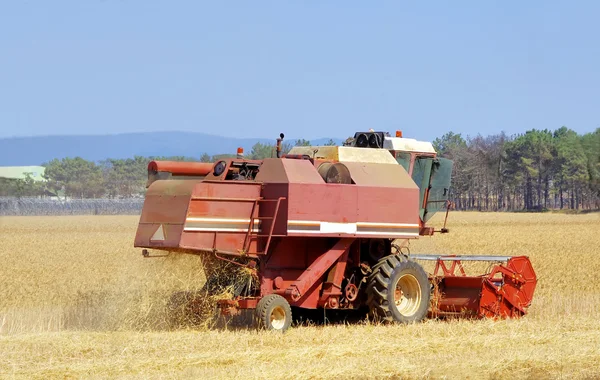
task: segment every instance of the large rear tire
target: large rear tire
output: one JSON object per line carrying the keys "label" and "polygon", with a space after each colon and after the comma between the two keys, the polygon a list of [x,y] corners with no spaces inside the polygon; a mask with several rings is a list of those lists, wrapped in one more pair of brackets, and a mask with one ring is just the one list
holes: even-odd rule
{"label": "large rear tire", "polygon": [[406,260],[403,256],[391,255],[383,258],[374,266],[368,279],[367,292],[367,303],[370,309],[370,314],[373,319],[386,322],[412,323],[420,321],[425,318],[429,307],[430,299],[430,286],[427,274],[420,265],[415,262]]}
{"label": "large rear tire", "polygon": [[292,322],[292,313],[291,308],[286,299],[279,295],[271,294],[260,299],[255,310],[255,323],[258,328],[283,332],[289,328]]}

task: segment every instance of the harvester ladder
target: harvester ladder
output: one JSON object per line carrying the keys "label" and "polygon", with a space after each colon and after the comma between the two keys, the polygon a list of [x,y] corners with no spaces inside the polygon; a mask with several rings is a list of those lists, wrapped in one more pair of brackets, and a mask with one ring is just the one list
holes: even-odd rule
{"label": "harvester ladder", "polygon": [[[243,251],[247,253],[250,247],[251,239],[253,237],[261,238],[259,237],[267,238],[265,245],[264,252],[256,252],[255,254],[267,253],[273,236],[286,236],[284,235],[273,235],[274,228],[276,223],[281,201],[285,199],[285,197],[280,197],[276,199],[269,199],[259,198],[254,201],[250,217],[249,229],[247,231],[243,246]],[[276,202],[273,216],[255,216],[260,202]],[[271,222],[268,234],[253,233],[255,224],[255,220],[270,220]]]}

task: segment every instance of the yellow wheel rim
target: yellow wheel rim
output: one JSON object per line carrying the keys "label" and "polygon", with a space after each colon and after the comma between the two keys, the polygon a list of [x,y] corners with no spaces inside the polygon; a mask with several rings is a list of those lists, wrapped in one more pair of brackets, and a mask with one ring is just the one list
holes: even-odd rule
{"label": "yellow wheel rim", "polygon": [[270,321],[271,325],[274,330],[280,330],[284,327],[286,318],[286,314],[284,309],[280,306],[275,306],[271,312],[270,317]]}
{"label": "yellow wheel rim", "polygon": [[422,301],[421,292],[421,287],[416,277],[410,274],[406,274],[401,276],[400,276],[395,285],[394,299],[394,303],[399,313],[404,316],[407,317],[413,316],[417,312]]}

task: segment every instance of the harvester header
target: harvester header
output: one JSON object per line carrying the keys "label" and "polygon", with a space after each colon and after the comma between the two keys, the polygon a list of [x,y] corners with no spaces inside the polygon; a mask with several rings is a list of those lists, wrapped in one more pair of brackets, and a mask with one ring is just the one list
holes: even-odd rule
{"label": "harvester header", "polygon": [[[473,277],[453,270],[427,275],[417,260],[436,260],[438,269],[447,259],[434,256],[411,256],[401,249],[410,239],[432,235],[437,231],[426,223],[437,211],[450,209],[448,200],[452,162],[438,157],[431,143],[403,138],[400,132],[394,138],[383,132],[356,132],[354,139],[345,146],[294,147],[287,155],[282,152],[283,133],[277,140],[274,157],[261,160],[247,160],[239,151],[237,157],[209,164],[152,161],[148,168],[148,188],[135,240],[135,247],[164,251],[203,255],[213,267],[243,268],[248,277],[247,286],[236,287],[230,299],[218,302],[223,313],[234,314],[244,309],[253,309],[258,326],[284,331],[291,324],[291,308],[368,309],[371,317],[385,321],[414,322],[429,316],[456,315],[510,317],[524,314],[531,301],[535,284],[535,275],[527,258],[507,259],[492,272]],[[214,268],[207,268],[205,292],[216,293],[216,285],[227,286]],[[492,294],[497,299],[500,306],[490,306]],[[448,232],[445,226],[438,232]]]}

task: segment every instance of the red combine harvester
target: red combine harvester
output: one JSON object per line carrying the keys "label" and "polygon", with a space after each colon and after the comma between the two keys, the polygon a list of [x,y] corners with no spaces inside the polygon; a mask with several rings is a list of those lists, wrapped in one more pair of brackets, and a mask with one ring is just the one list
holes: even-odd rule
{"label": "red combine harvester", "polygon": [[[288,154],[281,154],[282,133],[278,139],[275,157],[262,160],[248,160],[241,156],[208,164],[152,161],[148,168],[148,188],[135,240],[135,246],[143,248],[144,255],[149,256],[148,249],[202,255],[207,261],[205,290],[209,293],[219,286],[227,285],[228,277],[215,268],[244,269],[251,279],[243,286],[236,286],[231,297],[218,302],[222,314],[235,314],[244,309],[254,309],[255,322],[259,327],[285,331],[292,323],[291,306],[302,308],[351,309],[368,308],[371,316],[379,320],[409,323],[419,321],[426,317],[517,317],[525,314],[531,303],[536,283],[536,276],[528,257],[409,255],[401,247],[410,239],[448,232],[445,227],[437,231],[426,224],[435,212],[449,209],[448,195],[453,162],[437,156],[431,143],[404,138],[399,131],[394,138],[382,132],[357,132],[352,142],[345,146],[294,147]],[[490,261],[492,265],[484,275],[468,276],[462,264],[467,261]],[[429,276],[418,262],[425,260],[435,262],[435,269]]]}

